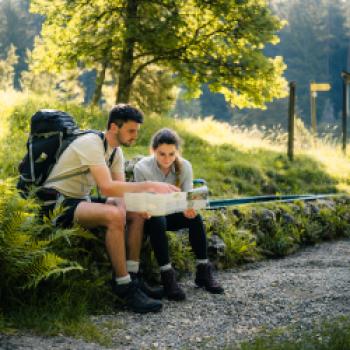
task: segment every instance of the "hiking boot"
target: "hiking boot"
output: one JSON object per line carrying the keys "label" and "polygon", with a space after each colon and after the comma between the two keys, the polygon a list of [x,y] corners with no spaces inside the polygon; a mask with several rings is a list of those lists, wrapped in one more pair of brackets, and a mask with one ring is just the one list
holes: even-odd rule
{"label": "hiking boot", "polygon": [[162,286],[156,286],[152,287],[149,285],[147,283],[141,276],[140,273],[129,273],[131,277],[132,280],[137,281],[138,284],[143,293],[147,295],[149,297],[155,299],[161,299],[164,295],[164,290]]}
{"label": "hiking boot", "polygon": [[195,282],[198,287],[202,287],[203,288],[209,292],[215,294],[223,294],[224,290],[222,286],[214,279],[213,272],[213,268],[211,263],[206,263],[208,264],[201,264],[197,265],[196,272]]}
{"label": "hiking boot", "polygon": [[176,280],[175,273],[175,271],[172,267],[171,269],[163,271],[161,271],[161,280],[164,287],[164,293],[166,297],[170,300],[179,301],[185,300],[186,296],[184,292],[178,284]]}
{"label": "hiking boot", "polygon": [[113,291],[119,300],[129,309],[134,312],[144,314],[142,313],[155,312],[160,311],[162,307],[162,303],[158,300],[153,299],[148,297],[140,288],[137,281],[132,281],[127,284],[118,285],[113,279],[112,284]]}

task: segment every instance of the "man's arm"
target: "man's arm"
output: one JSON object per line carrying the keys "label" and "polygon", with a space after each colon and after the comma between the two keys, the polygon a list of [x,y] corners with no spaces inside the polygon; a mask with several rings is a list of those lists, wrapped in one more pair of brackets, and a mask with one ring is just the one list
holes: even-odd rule
{"label": "man's arm", "polygon": [[119,173],[111,172],[111,176],[113,181],[121,181],[125,182],[125,175],[123,173]]}
{"label": "man's arm", "polygon": [[106,165],[94,165],[89,167],[89,169],[94,179],[102,194],[103,195],[109,197],[123,197],[124,193],[129,192],[147,192],[166,193],[180,191],[177,187],[166,183],[160,182],[153,182],[149,181],[143,182],[126,182],[118,180],[113,180],[110,171]]}

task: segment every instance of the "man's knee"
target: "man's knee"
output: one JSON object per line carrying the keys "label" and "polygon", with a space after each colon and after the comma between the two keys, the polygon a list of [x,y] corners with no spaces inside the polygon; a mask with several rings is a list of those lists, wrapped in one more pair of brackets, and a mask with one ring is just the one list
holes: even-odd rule
{"label": "man's knee", "polygon": [[126,217],[127,222],[130,223],[136,224],[140,225],[140,226],[144,224],[145,220],[139,213],[133,212],[127,212]]}
{"label": "man's knee", "polygon": [[126,222],[126,213],[124,208],[122,207],[118,207],[111,205],[106,205],[105,211],[105,215],[106,223],[108,227],[113,226],[124,227]]}

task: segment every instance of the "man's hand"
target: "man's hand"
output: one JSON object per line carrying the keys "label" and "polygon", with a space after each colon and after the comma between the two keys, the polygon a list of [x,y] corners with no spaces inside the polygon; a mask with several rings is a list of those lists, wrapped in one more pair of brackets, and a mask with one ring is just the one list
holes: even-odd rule
{"label": "man's hand", "polygon": [[149,186],[148,191],[151,192],[160,193],[164,193],[179,192],[180,190],[179,188],[173,185],[162,182],[147,182],[147,183]]}
{"label": "man's hand", "polygon": [[184,216],[189,219],[193,219],[197,214],[195,210],[196,209],[190,208],[188,209],[186,209],[183,213]]}

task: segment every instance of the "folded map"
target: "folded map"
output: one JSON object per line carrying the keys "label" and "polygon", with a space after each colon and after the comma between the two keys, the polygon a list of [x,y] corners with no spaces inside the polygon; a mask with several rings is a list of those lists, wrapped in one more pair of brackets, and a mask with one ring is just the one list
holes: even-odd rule
{"label": "folded map", "polygon": [[147,212],[152,216],[162,216],[177,212],[181,212],[189,208],[192,208],[197,210],[206,208],[208,201],[208,190],[207,186],[202,186],[197,188],[196,188],[189,192],[175,192],[163,194],[146,192],[138,193],[125,193],[124,198],[127,211],[140,212]]}

